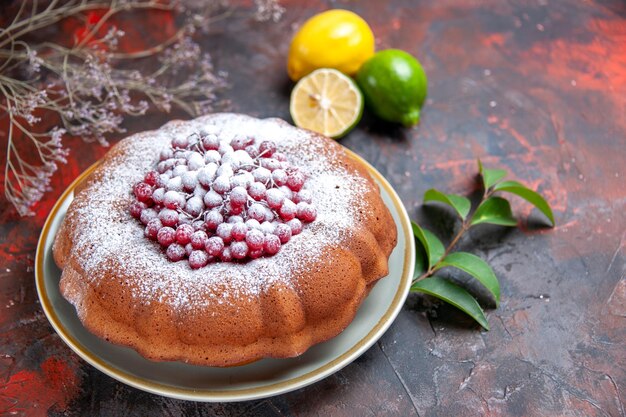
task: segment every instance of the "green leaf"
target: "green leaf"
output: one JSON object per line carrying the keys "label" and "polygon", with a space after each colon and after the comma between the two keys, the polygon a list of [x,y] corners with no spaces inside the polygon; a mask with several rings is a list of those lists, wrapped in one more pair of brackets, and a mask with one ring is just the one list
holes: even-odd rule
{"label": "green leaf", "polygon": [[419,281],[412,285],[411,291],[424,293],[438,298],[456,307],[467,314],[479,323],[484,329],[489,330],[489,325],[483,311],[477,301],[464,289],[440,277],[431,277]]}
{"label": "green leaf", "polygon": [[482,223],[487,223],[505,226],[517,226],[517,220],[513,217],[509,202],[505,199],[500,197],[490,197],[481,203],[474,213],[471,220],[470,224],[474,225]]}
{"label": "green leaf", "polygon": [[425,249],[422,245],[416,245],[416,249],[415,266],[413,276],[413,281],[428,270],[428,261]]}
{"label": "green leaf", "polygon": [[464,252],[454,252],[445,257],[438,266],[437,270],[446,267],[453,267],[461,270],[471,275],[479,281],[491,294],[495,298],[496,306],[499,304],[500,296],[500,288],[499,283],[491,267],[482,259],[470,253]]}
{"label": "green leaf", "polygon": [[555,225],[554,215],[549,205],[541,195],[534,191],[526,187],[522,184],[516,181],[506,181],[495,185],[494,190],[512,193],[524,199],[535,206],[539,210],[548,218],[553,226]]}
{"label": "green leaf", "polygon": [[507,171],[500,169],[485,169],[481,162],[479,158],[478,160],[479,172],[482,177],[485,190],[489,189],[491,187],[507,175]]}
{"label": "green leaf", "polygon": [[424,197],[424,202],[432,201],[436,201],[444,203],[451,206],[460,216],[464,221],[470,210],[471,206],[470,200],[462,196],[451,194],[445,194],[435,189],[430,189],[425,192]]}
{"label": "green leaf", "polygon": [[442,242],[431,232],[426,229],[422,229],[416,222],[412,221],[412,225],[414,236],[420,241],[426,252],[428,263],[428,268],[436,264],[441,258],[445,252]]}

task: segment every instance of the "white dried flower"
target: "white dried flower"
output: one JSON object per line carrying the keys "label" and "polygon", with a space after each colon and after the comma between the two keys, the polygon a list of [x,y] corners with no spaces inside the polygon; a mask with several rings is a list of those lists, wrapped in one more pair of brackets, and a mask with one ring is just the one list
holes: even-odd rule
{"label": "white dried flower", "polygon": [[254,0],[255,5],[257,9],[255,16],[258,21],[272,21],[276,22],[280,19],[283,14],[285,10],[278,2],[277,0]]}

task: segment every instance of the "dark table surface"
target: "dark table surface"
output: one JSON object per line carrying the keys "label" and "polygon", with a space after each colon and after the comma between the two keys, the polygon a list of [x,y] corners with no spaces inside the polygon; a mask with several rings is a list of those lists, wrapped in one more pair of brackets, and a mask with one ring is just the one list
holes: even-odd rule
{"label": "dark table surface", "polygon": [[[626,182],[626,3],[619,0],[591,1],[374,1],[295,1],[283,2],[288,10],[279,24],[258,23],[238,15],[220,24],[200,40],[204,48],[212,52],[217,68],[228,71],[231,86],[221,94],[230,110],[262,117],[277,116],[289,120],[288,95],[291,87],[284,70],[289,38],[299,23],[329,6],[353,9],[371,23],[379,48],[403,48],[420,58],[430,79],[430,93],[420,127],[408,130],[378,122],[369,115],[342,143],[372,163],[395,187],[411,215],[443,237],[450,226],[438,212],[421,207],[422,193],[430,187],[466,194],[476,189],[476,157],[491,167],[504,168],[545,195],[556,212],[556,229],[535,227],[541,217],[522,201],[514,201],[515,212],[523,219],[519,229],[488,227],[472,232],[460,246],[490,261],[502,285],[502,301],[499,308],[487,310],[491,331],[485,332],[451,307],[428,304],[421,296],[411,295],[392,327],[369,351],[345,369],[307,388],[270,399],[233,404],[206,404],[167,399],[131,388],[108,377],[79,359],[54,333],[38,303],[33,274],[34,253],[41,226],[59,194],[83,170],[103,155],[106,149],[74,139],[66,141],[72,151],[69,163],[61,167],[34,218],[22,218],[3,200],[0,215],[0,415],[129,416],[281,415],[572,416],[626,416],[626,283],[625,276]],[[126,123],[130,133],[159,126],[173,116],[155,113]],[[135,29],[146,34],[161,30],[157,21],[138,21]]]}

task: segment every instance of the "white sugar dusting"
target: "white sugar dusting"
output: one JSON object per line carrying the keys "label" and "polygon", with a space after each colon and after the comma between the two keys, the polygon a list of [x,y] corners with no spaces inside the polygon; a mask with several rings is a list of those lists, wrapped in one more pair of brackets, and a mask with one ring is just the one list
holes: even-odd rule
{"label": "white sugar dusting", "polygon": [[[363,194],[369,187],[367,180],[359,175],[350,173],[338,163],[331,163],[342,150],[329,147],[316,136],[275,119],[260,120],[248,116],[232,114],[214,114],[186,122],[171,122],[158,130],[135,135],[118,144],[121,151],[100,169],[101,176],[89,185],[73,202],[68,213],[75,225],[72,238],[76,259],[84,271],[86,279],[97,281],[114,268],[135,279],[129,286],[137,302],[147,304],[154,298],[175,308],[191,305],[228,302],[229,298],[256,297],[267,287],[276,282],[289,285],[293,279],[301,276],[312,262],[324,260],[324,255],[328,248],[340,239],[350,235],[358,211],[362,209]],[[229,139],[237,135],[250,135],[260,141],[271,140],[275,142],[279,152],[286,154],[288,161],[302,170],[308,178],[303,189],[310,190],[317,213],[316,221],[305,225],[301,233],[291,238],[276,255],[242,263],[211,263],[207,266],[196,270],[191,269],[186,261],[170,262],[158,243],[144,238],[144,226],[129,214],[128,208],[134,200],[132,189],[159,160],[160,151],[168,146],[174,136],[189,135],[202,129],[219,133],[220,137]]]}

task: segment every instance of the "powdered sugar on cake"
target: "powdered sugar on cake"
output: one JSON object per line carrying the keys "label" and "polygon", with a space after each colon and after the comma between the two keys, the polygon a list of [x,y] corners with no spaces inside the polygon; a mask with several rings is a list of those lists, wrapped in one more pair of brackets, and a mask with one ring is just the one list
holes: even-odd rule
{"label": "powdered sugar on cake", "polygon": [[[127,139],[119,145],[120,151],[106,161],[98,176],[73,203],[76,226],[71,237],[75,250],[85,256],[77,259],[87,278],[96,282],[104,277],[113,259],[116,268],[123,268],[123,275],[134,277],[134,281],[127,283],[136,302],[147,304],[152,300],[168,303],[175,308],[210,303],[226,303],[230,298],[255,297],[265,288],[275,283],[291,285],[291,278],[300,276],[312,262],[323,263],[326,251],[350,233],[361,206],[362,196],[369,188],[367,180],[348,171],[336,162],[335,153],[342,152],[340,148],[331,146],[311,133],[293,127],[278,119],[261,120],[246,116],[231,114],[216,114],[185,122],[172,122],[157,131],[141,133]],[[317,211],[317,218],[284,244],[276,255],[240,263],[218,262],[193,270],[185,261],[173,262],[167,259],[165,252],[159,244],[144,238],[144,226],[130,216],[128,208],[134,199],[132,189],[158,161],[161,150],[168,147],[173,137],[187,136],[202,130],[219,132],[220,138],[231,139],[239,135],[254,136],[259,141],[272,140],[291,164],[299,168],[306,176],[305,189],[310,191]]]}

